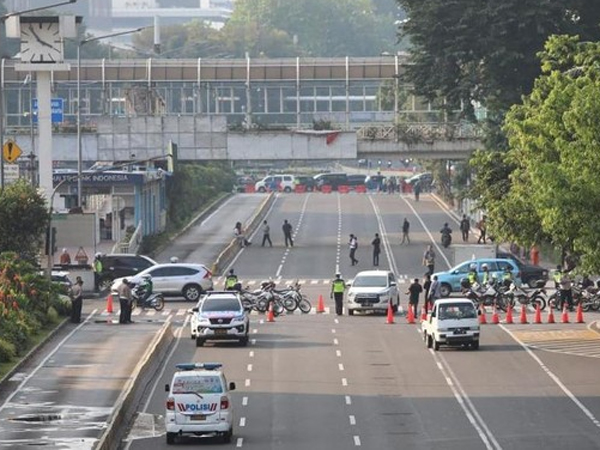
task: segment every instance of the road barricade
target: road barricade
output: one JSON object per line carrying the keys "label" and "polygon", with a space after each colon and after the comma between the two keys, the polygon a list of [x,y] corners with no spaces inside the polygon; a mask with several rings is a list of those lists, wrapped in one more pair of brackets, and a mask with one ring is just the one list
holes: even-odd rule
{"label": "road barricade", "polygon": [[366,193],[367,190],[365,185],[357,185],[355,188],[355,192],[358,193]]}
{"label": "road barricade", "polygon": [[304,185],[296,185],[294,189],[294,192],[297,193],[305,193],[306,191],[306,186]]}
{"label": "road barricade", "polygon": [[245,185],[245,193],[254,193],[256,192],[255,187],[255,185],[250,184],[246,184],[248,185]]}
{"label": "road barricade", "polygon": [[341,185],[339,186],[338,187],[338,192],[342,194],[346,194],[349,193],[350,189],[349,186],[345,185]]}
{"label": "road barricade", "polygon": [[332,186],[330,185],[324,185],[322,186],[321,187],[321,191],[322,193],[326,193],[328,194],[332,192]]}

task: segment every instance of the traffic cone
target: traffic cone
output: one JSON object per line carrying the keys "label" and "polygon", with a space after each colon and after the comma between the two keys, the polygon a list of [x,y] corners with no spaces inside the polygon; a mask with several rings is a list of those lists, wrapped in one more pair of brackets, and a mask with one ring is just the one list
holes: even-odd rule
{"label": "traffic cone", "polygon": [[521,308],[520,319],[520,323],[522,324],[526,324],[528,323],[527,318],[525,305],[522,305]]}
{"label": "traffic cone", "polygon": [[106,307],[107,313],[112,314],[113,312],[113,300],[112,293],[109,293],[107,297],[107,305]]}
{"label": "traffic cone", "polygon": [[553,306],[552,305],[548,305],[549,309],[547,320],[547,323],[550,324],[554,324],[555,322],[555,321],[553,310]]}
{"label": "traffic cone", "polygon": [[386,323],[389,324],[394,324],[394,315],[393,308],[391,302],[389,302],[388,305],[387,312],[387,316]]}
{"label": "traffic cone", "polygon": [[539,303],[536,303],[535,314],[534,319],[534,323],[537,324],[541,324],[542,322],[541,315],[541,311]]}
{"label": "traffic cone", "polygon": [[322,294],[319,294],[317,306],[316,311],[318,313],[325,313],[324,302]]}
{"label": "traffic cone", "polygon": [[413,324],[415,323],[415,319],[413,309],[411,305],[409,303],[408,307],[407,316],[407,323],[409,324]]}
{"label": "traffic cone", "polygon": [[498,314],[496,305],[494,304],[493,308],[492,321],[493,324],[498,324],[500,323],[499,316]]}
{"label": "traffic cone", "polygon": [[514,324],[512,311],[512,306],[509,302],[507,309],[507,311],[505,323],[508,324]]}
{"label": "traffic cone", "polygon": [[479,324],[484,325],[482,324],[487,324],[486,314],[485,307],[482,305],[480,305],[479,311],[480,309],[479,320]]}
{"label": "traffic cone", "polygon": [[427,310],[426,306],[423,306],[421,314],[421,321],[426,321],[427,319]]}
{"label": "traffic cone", "polygon": [[569,323],[568,311],[565,303],[563,306],[562,312],[561,323]]}
{"label": "traffic cone", "polygon": [[584,323],[582,306],[580,302],[577,307],[576,314],[576,323]]}
{"label": "traffic cone", "polygon": [[273,309],[273,303],[271,302],[270,301],[269,306],[267,313],[267,317],[266,321],[269,322],[275,322],[275,319]]}

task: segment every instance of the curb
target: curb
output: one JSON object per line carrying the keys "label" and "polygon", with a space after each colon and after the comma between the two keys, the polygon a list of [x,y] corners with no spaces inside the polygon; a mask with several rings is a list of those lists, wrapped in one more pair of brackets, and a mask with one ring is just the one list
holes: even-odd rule
{"label": "curb", "polygon": [[113,411],[110,416],[107,425],[99,439],[93,447],[94,450],[109,450],[119,448],[120,444],[122,428],[131,419],[138,400],[142,394],[142,390],[136,390],[136,384],[145,384],[140,381],[151,376],[160,365],[166,352],[171,344],[174,338],[171,328],[171,322],[167,321],[156,334],[150,345],[136,366],[130,378],[121,392],[114,406]]}
{"label": "curb", "polygon": [[[234,238],[227,247],[221,252],[212,266],[211,269],[213,276],[220,274],[220,271],[229,264],[236,254],[239,252],[240,248],[236,240]],[[257,211],[244,228],[247,230],[246,235],[250,235],[254,233],[263,218],[265,213],[275,200],[274,193],[270,193],[266,199],[261,204]]]}
{"label": "curb", "polygon": [[12,376],[16,373],[28,362],[43,349],[43,347],[51,341],[65,326],[69,322],[69,318],[65,318],[62,322],[57,325],[54,330],[52,330],[44,340],[40,342],[27,353],[4,377],[0,379],[0,388],[7,383]]}

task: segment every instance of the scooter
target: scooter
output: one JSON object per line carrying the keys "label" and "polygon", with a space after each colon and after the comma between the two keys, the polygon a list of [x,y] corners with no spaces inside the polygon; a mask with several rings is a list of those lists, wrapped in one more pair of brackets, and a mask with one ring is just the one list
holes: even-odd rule
{"label": "scooter", "polygon": [[161,311],[164,307],[164,297],[162,293],[156,292],[151,293],[149,297],[143,300],[145,294],[145,290],[142,286],[138,286],[132,290],[132,295],[134,300],[135,306],[144,309],[148,308],[152,308],[157,311]]}

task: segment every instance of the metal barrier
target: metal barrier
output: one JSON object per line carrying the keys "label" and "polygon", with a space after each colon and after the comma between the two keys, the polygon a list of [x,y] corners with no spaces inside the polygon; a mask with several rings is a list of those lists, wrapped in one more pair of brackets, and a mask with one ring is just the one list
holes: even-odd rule
{"label": "metal barrier", "polygon": [[341,185],[339,186],[338,187],[338,192],[342,194],[346,194],[349,193],[350,189],[349,186],[345,185]]}

